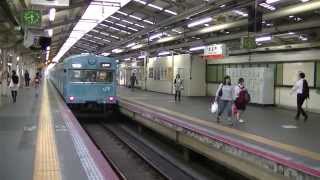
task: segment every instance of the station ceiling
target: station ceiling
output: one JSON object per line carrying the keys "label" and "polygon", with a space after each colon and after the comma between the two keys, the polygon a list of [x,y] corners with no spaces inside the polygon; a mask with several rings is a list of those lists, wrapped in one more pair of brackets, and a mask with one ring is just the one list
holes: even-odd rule
{"label": "station ceiling", "polygon": [[[156,55],[161,51],[172,50],[177,53],[191,53],[190,48],[200,46],[216,43],[226,43],[231,50],[236,50],[240,49],[240,38],[248,35],[248,7],[255,4],[263,14],[262,31],[250,35],[260,39],[257,43],[257,47],[263,47],[293,44],[299,44],[314,43],[319,41],[320,15],[320,0],[314,0],[203,0],[132,0],[114,14],[106,19],[81,38],[64,56],[86,52],[100,54],[109,54],[122,60],[130,58],[138,58],[142,51],[148,51],[152,55]],[[90,2],[102,0],[95,0],[91,1],[85,0],[72,0],[69,8],[57,8],[56,20],[51,24],[48,20],[48,16],[44,15],[42,26],[39,28],[32,29],[32,31],[41,33],[47,29],[53,28],[53,32],[50,57],[53,58],[59,51],[63,44],[69,36],[72,29],[78,21]],[[17,19],[16,14],[24,9],[31,7],[29,0],[15,0],[11,3],[7,0],[7,3],[0,4],[0,23],[5,25],[0,27],[0,32],[4,31],[15,34],[9,37],[16,37],[18,44],[21,39],[21,33],[12,30],[15,26],[12,19]],[[6,44],[8,36],[0,33],[0,46]],[[8,17],[1,8],[8,6],[13,17]],[[47,14],[48,8],[35,7],[40,9],[44,12],[43,14]]]}

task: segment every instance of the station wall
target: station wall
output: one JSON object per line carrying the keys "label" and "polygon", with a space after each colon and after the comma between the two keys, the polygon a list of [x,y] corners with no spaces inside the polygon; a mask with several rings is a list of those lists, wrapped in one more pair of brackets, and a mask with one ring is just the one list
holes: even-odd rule
{"label": "station wall", "polygon": [[276,105],[292,108],[296,108],[296,99],[295,95],[290,95],[290,91],[299,71],[303,71],[306,73],[307,79],[311,88],[310,93],[311,98],[305,104],[306,108],[315,112],[320,112],[320,61],[319,57],[320,53],[315,50],[308,50],[304,51],[287,52],[273,53],[255,54],[250,57],[247,55],[229,57],[222,60],[208,61],[207,64],[206,74],[207,88],[207,95],[211,96],[215,94],[218,85],[222,80],[222,79],[225,74],[225,68],[232,67],[269,67],[274,68],[275,76],[275,95],[274,99]]}
{"label": "station wall", "polygon": [[183,80],[184,91],[183,89],[182,94],[185,96],[205,96],[206,92],[205,73],[205,63],[202,59],[197,56],[192,56],[188,54],[181,54],[183,55],[178,55],[162,57],[150,58],[147,67],[147,79],[146,84],[147,90],[164,93],[172,94],[174,93],[173,82],[176,74],[180,74],[180,75]]}

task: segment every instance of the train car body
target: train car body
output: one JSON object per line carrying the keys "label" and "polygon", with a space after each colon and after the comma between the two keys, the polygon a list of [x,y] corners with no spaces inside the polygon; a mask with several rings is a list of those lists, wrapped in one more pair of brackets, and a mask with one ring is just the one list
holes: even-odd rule
{"label": "train car body", "polygon": [[63,97],[66,103],[71,106],[76,105],[87,104],[110,105],[116,105],[117,101],[116,92],[116,62],[114,59],[106,57],[87,54],[88,55],[76,55],[66,58],[63,62],[56,65],[50,70],[50,79]]}

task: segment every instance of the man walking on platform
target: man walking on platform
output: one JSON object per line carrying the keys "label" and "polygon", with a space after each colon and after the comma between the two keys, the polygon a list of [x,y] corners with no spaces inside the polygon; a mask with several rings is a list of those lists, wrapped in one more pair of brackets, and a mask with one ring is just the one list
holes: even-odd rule
{"label": "man walking on platform", "polygon": [[307,121],[308,117],[308,116],[305,111],[304,111],[302,107],[305,100],[309,98],[309,88],[307,80],[305,80],[305,73],[301,72],[300,72],[298,76],[298,80],[293,87],[291,93],[289,94],[296,92],[297,96],[297,113],[295,119],[298,120],[299,120],[301,112],[304,117],[304,121]]}
{"label": "man walking on platform", "polygon": [[134,90],[135,83],[137,83],[137,79],[135,75],[135,74],[134,72],[130,78],[130,87],[133,92]]}

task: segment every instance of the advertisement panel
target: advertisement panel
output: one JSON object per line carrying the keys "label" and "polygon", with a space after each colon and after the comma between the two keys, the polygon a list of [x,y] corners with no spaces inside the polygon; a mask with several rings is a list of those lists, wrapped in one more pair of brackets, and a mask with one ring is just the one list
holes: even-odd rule
{"label": "advertisement panel", "polygon": [[223,59],[226,55],[227,54],[226,45],[224,44],[211,44],[213,45],[206,46],[204,50],[204,57],[208,59]]}

